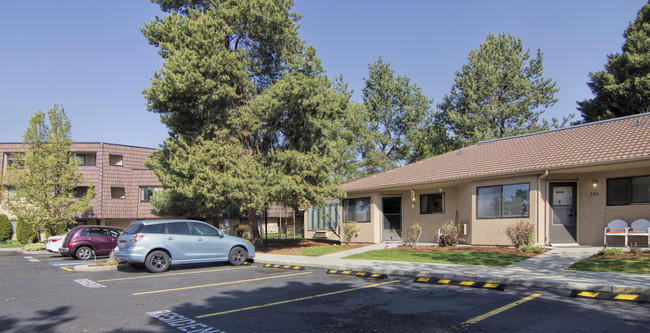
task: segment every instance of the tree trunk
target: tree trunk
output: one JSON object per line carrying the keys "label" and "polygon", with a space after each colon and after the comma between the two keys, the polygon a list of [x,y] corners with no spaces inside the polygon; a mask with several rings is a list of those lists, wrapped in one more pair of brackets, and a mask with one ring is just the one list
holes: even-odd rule
{"label": "tree trunk", "polygon": [[253,243],[257,249],[264,245],[260,235],[256,217],[256,213],[254,209],[248,209],[247,214],[251,231],[251,234],[253,239]]}

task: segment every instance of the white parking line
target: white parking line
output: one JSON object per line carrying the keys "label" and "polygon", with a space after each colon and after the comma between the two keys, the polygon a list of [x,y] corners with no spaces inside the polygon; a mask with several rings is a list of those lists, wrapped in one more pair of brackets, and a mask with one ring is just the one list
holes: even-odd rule
{"label": "white parking line", "polygon": [[105,286],[88,279],[76,279],[74,281],[88,288],[103,288],[107,286]]}

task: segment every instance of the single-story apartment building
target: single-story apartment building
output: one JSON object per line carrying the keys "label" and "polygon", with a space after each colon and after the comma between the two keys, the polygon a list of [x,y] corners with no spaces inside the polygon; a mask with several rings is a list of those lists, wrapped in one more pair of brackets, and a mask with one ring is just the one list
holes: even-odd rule
{"label": "single-story apartment building", "polygon": [[[622,219],[629,223],[640,218],[650,219],[650,113],[641,114],[553,130],[483,142],[342,185],[348,197],[340,202],[341,221],[357,221],[362,230],[354,242],[375,243],[400,240],[411,225],[419,223],[423,231],[420,242],[438,242],[437,230],[447,221],[454,221],[464,226],[464,243],[475,245],[512,245],[505,233],[506,229],[522,221],[531,222],[535,227],[535,241],[539,245],[573,244],[602,246],[604,230],[610,220]],[[647,238],[631,238],[629,242],[638,242],[639,246],[647,246]],[[309,229],[306,221],[306,237],[312,236],[320,231]],[[622,245],[622,236],[610,243],[618,242]]]}

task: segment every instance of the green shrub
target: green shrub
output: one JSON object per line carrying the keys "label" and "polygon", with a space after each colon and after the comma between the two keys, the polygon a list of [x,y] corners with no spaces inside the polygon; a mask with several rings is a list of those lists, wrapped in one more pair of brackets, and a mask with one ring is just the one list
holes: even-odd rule
{"label": "green shrub", "polygon": [[404,239],[405,241],[405,245],[408,246],[412,247],[416,246],[419,241],[422,231],[422,227],[418,224],[420,223],[417,223],[410,226]]}
{"label": "green shrub", "polygon": [[354,238],[358,237],[358,234],[360,230],[360,227],[358,226],[356,221],[351,221],[347,223],[343,223],[343,232],[344,240],[345,244],[350,244],[350,243]]}
{"label": "green shrub", "polygon": [[245,238],[249,238],[249,230],[250,230],[248,226],[246,225],[238,224],[234,226],[233,231],[234,231],[236,236],[239,237]]}
{"label": "green shrub", "polygon": [[540,254],[544,252],[544,249],[540,247],[536,246],[523,246],[517,250],[527,253],[533,253]]}
{"label": "green shrub", "polygon": [[3,214],[0,214],[0,241],[3,241],[10,240],[12,236],[12,228],[9,220],[7,216]]}
{"label": "green shrub", "polygon": [[28,228],[22,220],[23,219],[19,218],[17,219],[16,228],[16,236],[19,241],[23,244],[32,243],[36,241],[37,237],[36,233]]}
{"label": "green shrub", "polygon": [[534,240],[535,228],[533,224],[522,220],[515,225],[507,228],[505,232],[507,236],[513,243],[517,249],[521,249],[523,247],[529,247],[534,244]]}
{"label": "green shrub", "polygon": [[604,256],[611,255],[619,255],[623,253],[622,249],[618,248],[604,248],[598,252],[598,255]]}
{"label": "green shrub", "polygon": [[26,244],[24,248],[25,251],[37,251],[44,250],[46,245],[43,243],[29,243],[31,244]]}
{"label": "green shrub", "polygon": [[461,228],[459,224],[457,224],[453,221],[450,221],[443,224],[442,229],[442,233],[438,242],[439,246],[444,247],[448,246],[451,247],[457,246],[462,239],[460,238],[461,234]]}

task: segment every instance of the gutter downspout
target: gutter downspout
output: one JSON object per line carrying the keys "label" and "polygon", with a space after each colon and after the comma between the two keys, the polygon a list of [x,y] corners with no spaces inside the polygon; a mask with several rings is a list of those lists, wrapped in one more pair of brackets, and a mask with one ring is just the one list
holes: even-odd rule
{"label": "gutter downspout", "polygon": [[[539,190],[541,190],[543,181],[547,178],[550,172],[547,168],[544,174],[538,177],[538,183],[537,208],[539,211],[540,207],[540,201],[545,201],[540,199],[543,193]],[[544,243],[544,247],[546,247],[548,238],[547,234],[547,230],[546,226],[547,222],[547,206],[545,203],[543,209]],[[539,223],[537,223],[537,233],[539,236]],[[544,191],[546,191],[546,186],[544,186]],[[539,218],[539,214],[538,212],[538,216]]]}

